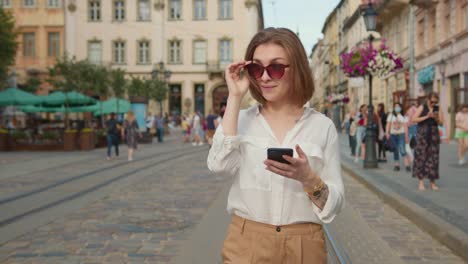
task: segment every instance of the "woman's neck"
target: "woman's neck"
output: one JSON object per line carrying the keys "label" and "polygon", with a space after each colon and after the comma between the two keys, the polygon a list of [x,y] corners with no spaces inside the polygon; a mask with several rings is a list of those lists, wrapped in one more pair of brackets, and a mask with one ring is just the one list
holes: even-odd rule
{"label": "woman's neck", "polygon": [[282,104],[284,103],[279,104],[267,103],[262,106],[262,112],[267,114],[282,115],[295,115],[299,112],[303,110],[302,107],[300,107],[294,104]]}

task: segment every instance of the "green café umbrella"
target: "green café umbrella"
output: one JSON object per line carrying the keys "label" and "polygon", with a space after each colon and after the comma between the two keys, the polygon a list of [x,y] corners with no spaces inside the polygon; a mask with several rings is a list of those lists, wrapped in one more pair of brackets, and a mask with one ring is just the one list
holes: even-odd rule
{"label": "green caf\u00e9 umbrella", "polygon": [[81,107],[68,107],[68,109],[63,106],[41,106],[25,105],[27,106],[22,106],[21,105],[20,110],[27,113],[45,113],[43,112],[51,113],[55,113],[59,112],[63,113],[67,111],[67,112],[71,113],[82,112],[86,112],[81,110]]}
{"label": "green caf\u00e9 umbrella", "polygon": [[42,102],[42,98],[33,94],[23,91],[17,88],[9,88],[5,90],[0,92],[0,106],[24,105],[30,105],[39,104]]}
{"label": "green caf\u00e9 umbrella", "polygon": [[[107,114],[114,113],[118,114],[127,112],[131,109],[131,105],[129,101],[122,99],[114,98],[110,99],[92,106],[93,108],[96,107],[96,111],[93,111],[95,116],[98,116],[102,114]],[[102,113],[101,110],[101,103],[102,105]]]}
{"label": "green caf\u00e9 umbrella", "polygon": [[49,105],[63,105],[67,103],[71,105],[83,105],[93,103],[97,101],[94,98],[87,96],[75,91],[68,92],[64,93],[64,92],[59,91],[50,94],[46,96],[44,96],[43,101],[44,104]]}

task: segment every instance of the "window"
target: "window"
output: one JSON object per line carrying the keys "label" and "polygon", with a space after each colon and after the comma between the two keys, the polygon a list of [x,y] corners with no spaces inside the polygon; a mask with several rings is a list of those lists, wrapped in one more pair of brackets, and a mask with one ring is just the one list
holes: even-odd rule
{"label": "window", "polygon": [[149,64],[150,62],[150,42],[145,40],[146,41],[139,41],[138,44],[138,63],[141,64]]}
{"label": "window", "polygon": [[89,20],[92,21],[100,21],[101,19],[101,4],[100,0],[89,0]]}
{"label": "window", "polygon": [[194,19],[197,20],[201,20],[206,19],[206,1],[204,0],[194,0]]}
{"label": "window", "polygon": [[50,8],[60,8],[61,6],[61,0],[48,0],[47,3],[47,7]]}
{"label": "window", "polygon": [[393,38],[392,38],[394,42],[393,45],[393,49],[397,52],[401,51],[400,50],[400,35],[398,23],[398,20],[396,20],[393,25],[394,29],[393,30]]}
{"label": "window", "polygon": [[419,52],[418,52],[419,54],[423,52],[425,50],[424,39],[424,30],[425,32],[424,24],[425,26],[424,21],[425,21],[424,19],[420,19],[418,22],[417,33],[417,40],[416,40],[418,44]]}
{"label": "window", "polygon": [[126,60],[125,59],[125,42],[123,41],[114,41],[113,44],[113,63],[118,64],[125,64]]}
{"label": "window", "polygon": [[23,0],[23,7],[35,7],[35,0]]}
{"label": "window", "polygon": [[181,41],[179,40],[172,40],[174,41],[169,41],[169,62],[172,63],[182,63],[181,56]]}
{"label": "window", "polygon": [[23,33],[23,55],[26,57],[34,57],[35,55],[35,33]]}
{"label": "window", "polygon": [[231,19],[232,17],[232,1],[230,0],[219,0],[219,18],[222,19]]}
{"label": "window", "polygon": [[445,27],[445,30],[446,38],[450,37],[452,33],[451,28],[451,5],[449,1],[445,1],[445,16],[444,14],[445,19],[444,23]]}
{"label": "window", "polygon": [[194,41],[193,48],[193,63],[196,64],[202,64],[206,63],[207,59],[207,42],[203,40],[196,40],[198,41]]}
{"label": "window", "polygon": [[139,0],[138,3],[138,20],[141,21],[149,21],[150,19],[150,11],[151,9],[150,4],[150,0]]}
{"label": "window", "polygon": [[170,12],[169,17],[170,19],[177,20],[181,19],[181,0],[170,0],[170,4],[169,11]]}
{"label": "window", "polygon": [[48,35],[48,56],[51,57],[56,57],[56,58],[60,56],[60,33],[56,32],[49,32]]}
{"label": "window", "polygon": [[99,41],[93,41],[88,43],[88,59],[90,63],[98,65],[99,64],[101,64],[102,58],[102,43]]}
{"label": "window", "polygon": [[431,46],[429,47],[433,47],[437,42],[436,37],[437,33],[436,22],[436,10],[435,8],[432,10],[428,12],[430,12],[429,17],[430,15],[429,20],[431,24],[429,30],[430,34],[429,32],[430,37],[429,42]]}
{"label": "window", "polygon": [[222,66],[227,64],[231,63],[231,41],[229,40],[220,40],[219,43],[219,53],[220,63]]}
{"label": "window", "polygon": [[125,1],[123,0],[114,0],[114,10],[113,8],[114,15],[113,17],[115,21],[121,21],[125,20]]}
{"label": "window", "polygon": [[6,8],[10,8],[11,6],[11,0],[0,0],[0,7]]}

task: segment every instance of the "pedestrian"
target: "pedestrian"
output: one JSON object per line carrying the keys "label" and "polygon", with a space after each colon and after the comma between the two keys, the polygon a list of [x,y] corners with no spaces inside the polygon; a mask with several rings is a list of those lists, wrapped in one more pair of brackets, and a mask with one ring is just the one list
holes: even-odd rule
{"label": "pedestrian", "polygon": [[[228,65],[225,71],[225,77],[229,92],[225,114],[221,125],[217,128],[207,161],[210,171],[232,174],[235,178],[229,193],[227,209],[232,218],[222,251],[223,263],[327,263],[327,255],[322,224],[331,222],[344,205],[344,188],[341,176],[339,144],[339,136],[332,121],[306,104],[313,94],[314,86],[306,53],[297,35],[288,29],[278,28],[267,28],[257,33],[251,41],[246,51],[245,60]],[[287,164],[267,159],[267,150],[271,147],[291,148],[295,157],[281,156]],[[259,104],[240,111],[242,100],[248,91]]]}
{"label": "pedestrian", "polygon": [[122,132],[122,138],[125,136],[128,148],[128,161],[132,161],[133,160],[133,156],[134,150],[138,149],[137,148],[137,145],[138,137],[142,138],[142,135],[140,131],[139,132],[139,127],[137,122],[135,119],[134,113],[130,110],[127,114],[127,118],[124,122]]}
{"label": "pedestrian", "polygon": [[408,135],[407,123],[405,118],[402,113],[402,108],[400,103],[396,102],[393,107],[393,112],[390,113],[387,118],[386,131],[386,139],[389,140],[391,139],[394,143],[395,148],[393,152],[395,165],[394,166],[394,171],[400,171],[400,165],[399,156],[401,155],[404,160],[404,164],[407,172],[411,172],[411,168],[407,157],[406,148],[405,144],[409,142]]}
{"label": "pedestrian", "polygon": [[356,146],[356,127],[355,116],[356,114],[354,109],[351,109],[349,113],[346,114],[344,120],[343,125],[345,132],[348,136],[348,140],[350,148],[351,156],[355,158]]}
{"label": "pedestrian", "polygon": [[184,115],[182,115],[181,126],[183,137],[183,143],[188,143],[190,140],[190,129],[188,119],[189,118]]}
{"label": "pedestrian", "polygon": [[154,126],[154,117],[151,112],[149,112],[146,121],[146,127],[147,133],[151,133],[151,132],[155,130],[153,130]]}
{"label": "pedestrian", "polygon": [[192,120],[192,124],[191,128],[193,135],[193,141],[192,145],[195,146],[199,146],[203,145],[202,138],[202,130],[201,117],[199,111],[195,112]]}
{"label": "pedestrian", "polygon": [[430,179],[430,186],[432,190],[437,190],[439,189],[435,182],[439,177],[439,166],[440,144],[440,137],[438,129],[438,125],[443,123],[443,116],[438,107],[439,97],[437,93],[432,92],[428,96],[425,104],[419,106],[414,116],[412,121],[418,124],[416,139],[417,144],[414,150],[413,177],[418,178],[419,180],[419,190],[425,190],[424,179]]}
{"label": "pedestrian", "polygon": [[367,121],[367,106],[366,104],[362,104],[359,109],[357,124],[356,137],[356,149],[355,154],[356,154],[354,162],[359,162],[359,156],[361,160],[364,160],[365,154],[365,138]]}
{"label": "pedestrian", "polygon": [[456,132],[455,136],[458,140],[458,149],[459,165],[463,165],[466,163],[465,156],[466,152],[468,152],[468,104],[464,104],[461,109],[456,115]]}
{"label": "pedestrian", "polygon": [[206,139],[209,145],[211,146],[216,127],[216,124],[215,124],[218,117],[217,114],[216,116],[211,108],[209,111],[208,117],[207,115],[206,120],[207,130],[206,135]]}
{"label": "pedestrian", "polygon": [[106,137],[107,141],[107,155],[106,159],[111,161],[111,151],[113,145],[115,149],[115,156],[118,157],[119,155],[119,135],[118,122],[115,118],[115,113],[110,113],[110,118],[106,121],[105,125],[107,133]]}
{"label": "pedestrian", "polygon": [[[381,121],[381,123],[379,127],[379,135],[377,142],[378,146],[378,161],[381,162],[387,162],[386,155],[386,150],[385,145],[386,137],[380,135],[385,135],[385,130],[387,126],[387,114],[385,111],[385,106],[383,103],[379,103],[377,109],[377,113]],[[381,128],[382,129],[384,130],[382,132]]]}
{"label": "pedestrian", "polygon": [[156,134],[158,139],[158,143],[162,143],[163,141],[165,130],[165,119],[162,114],[161,112],[159,115],[155,117],[154,121],[154,125],[156,129]]}

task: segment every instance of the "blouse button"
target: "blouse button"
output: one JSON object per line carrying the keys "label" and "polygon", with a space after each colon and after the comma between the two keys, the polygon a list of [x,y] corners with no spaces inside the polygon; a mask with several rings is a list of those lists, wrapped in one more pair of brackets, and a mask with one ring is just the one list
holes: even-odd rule
{"label": "blouse button", "polygon": [[281,227],[279,226],[277,226],[276,231],[279,232],[281,231]]}

